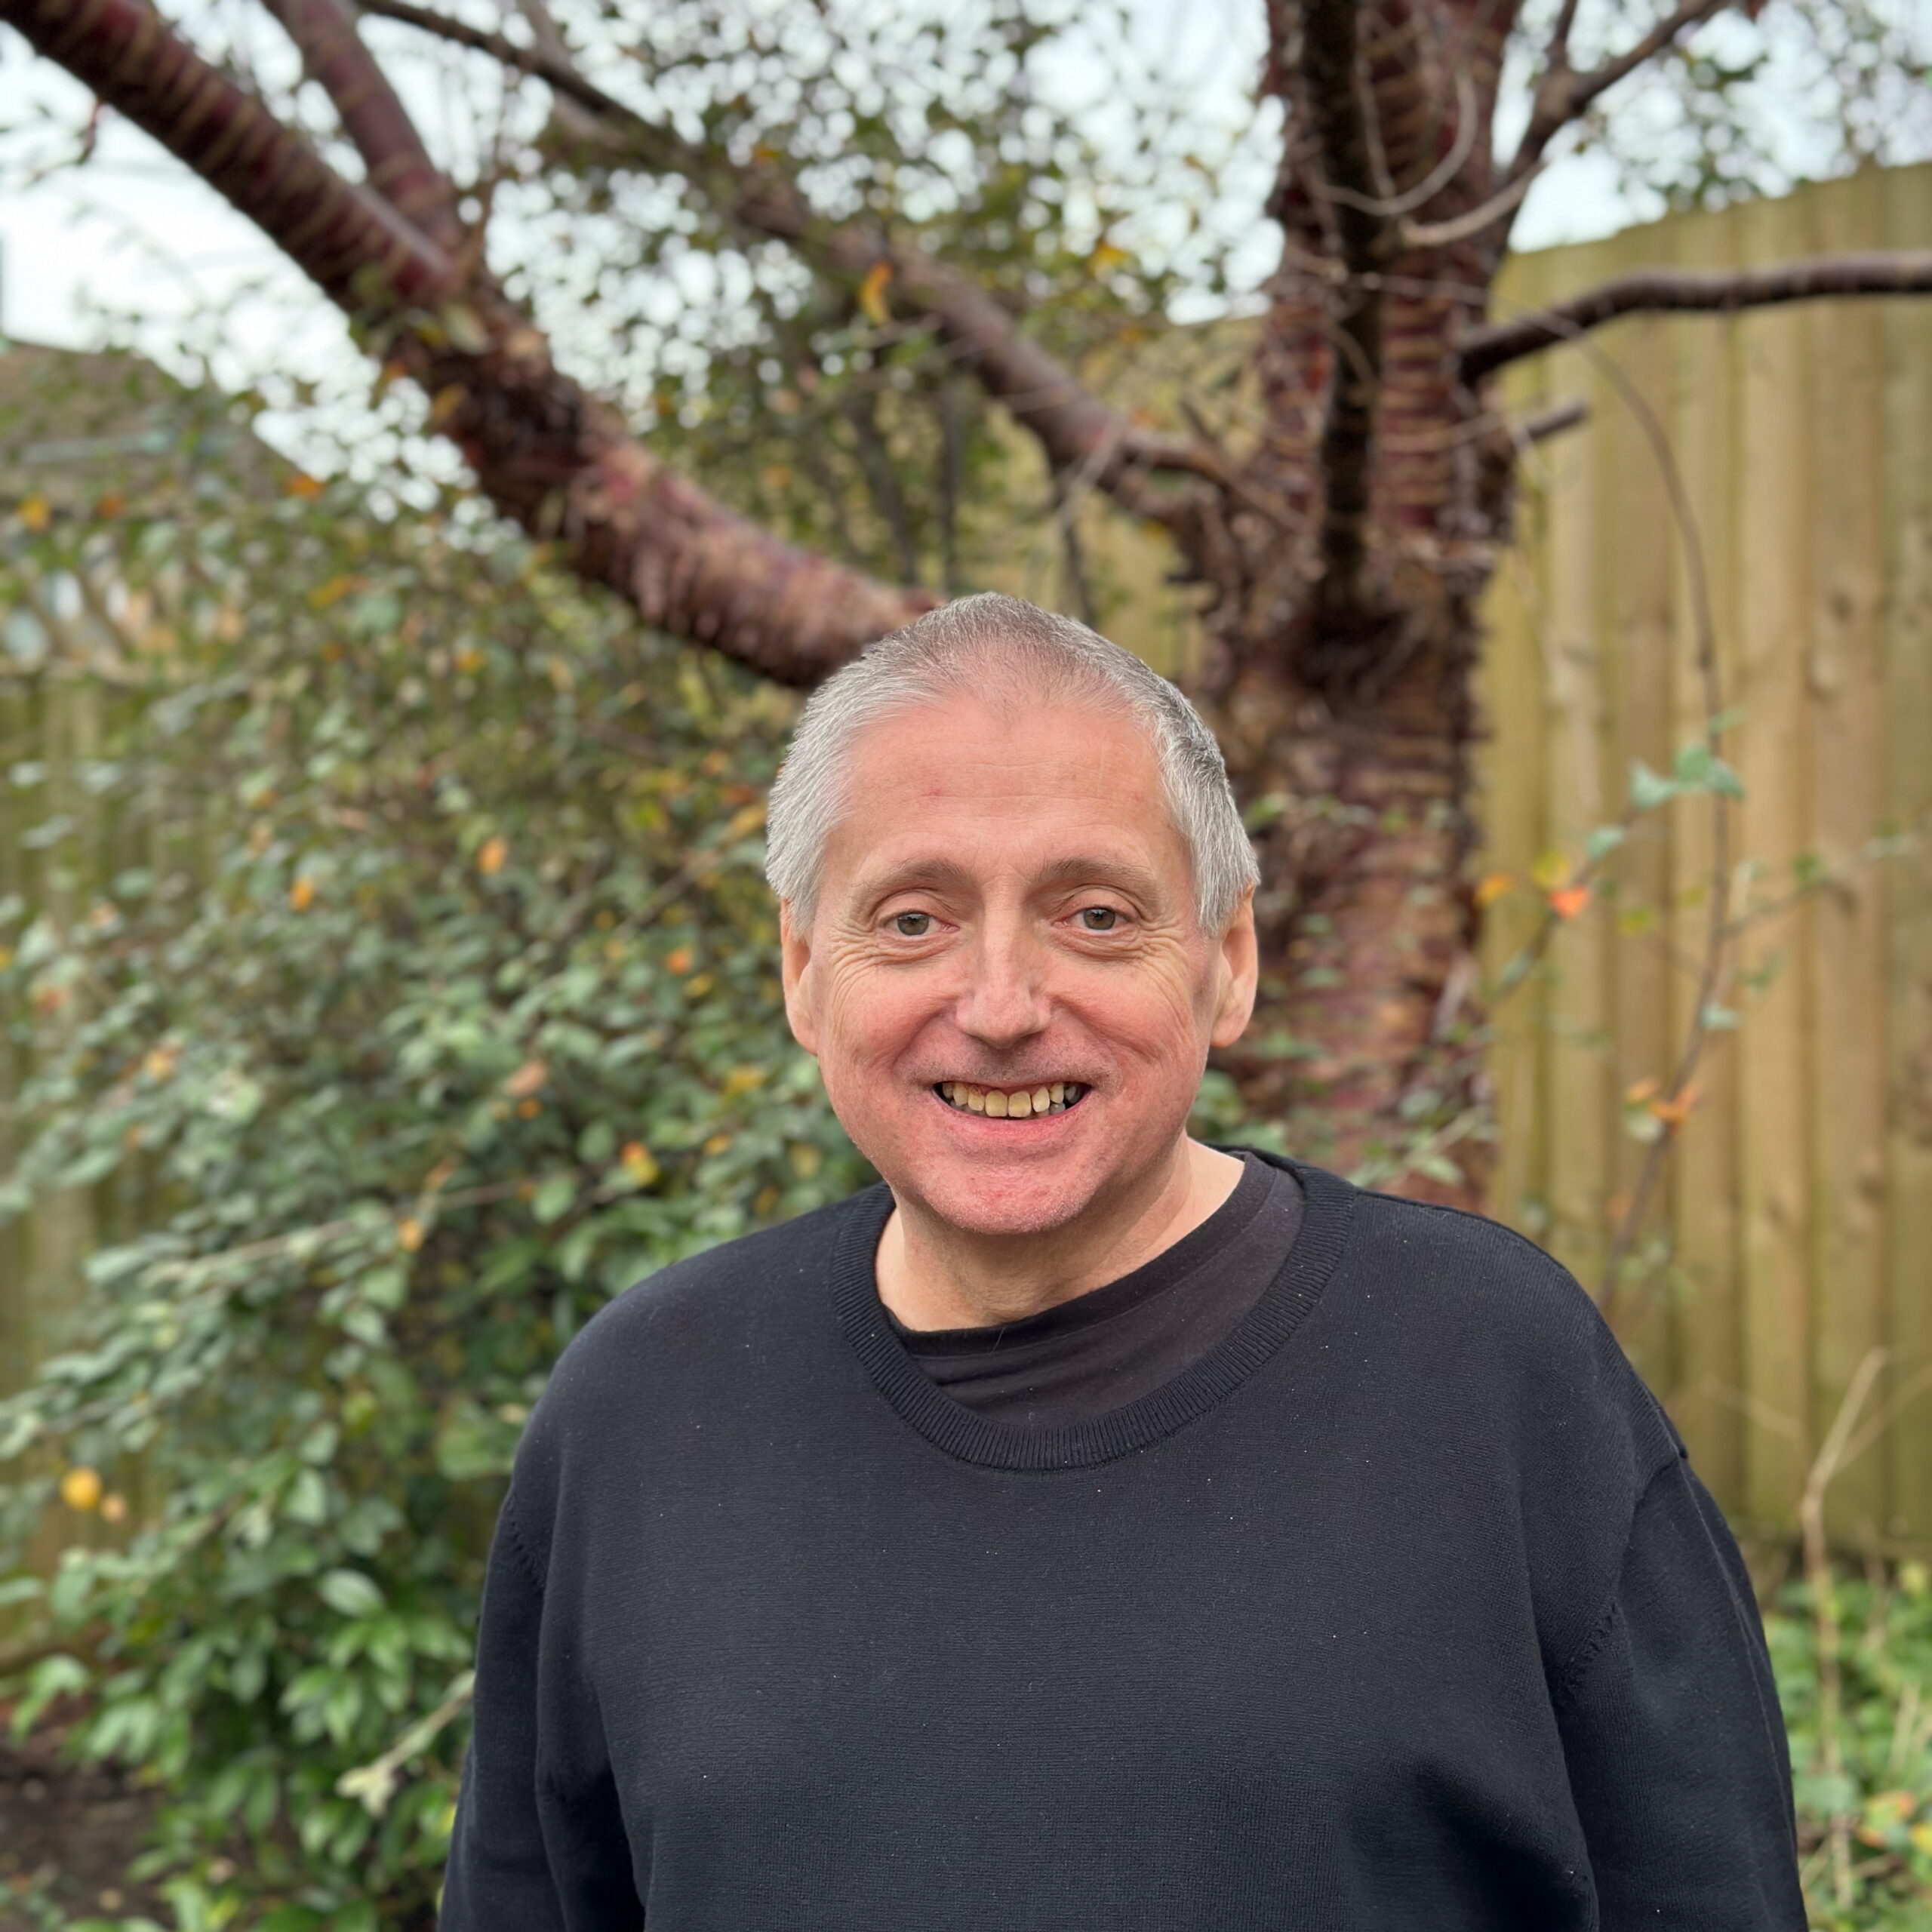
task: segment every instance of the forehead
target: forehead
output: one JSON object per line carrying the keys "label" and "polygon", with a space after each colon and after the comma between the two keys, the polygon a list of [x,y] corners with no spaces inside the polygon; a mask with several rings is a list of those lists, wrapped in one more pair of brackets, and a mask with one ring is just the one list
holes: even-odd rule
{"label": "forehead", "polygon": [[996,702],[963,695],[911,709],[869,724],[857,735],[846,758],[843,808],[826,847],[826,881],[848,883],[940,859],[952,868],[985,872],[1045,872],[1075,854],[1133,866],[1185,890],[1189,871],[1184,845],[1174,826],[1157,754],[1144,728],[1115,706],[1023,699]]}

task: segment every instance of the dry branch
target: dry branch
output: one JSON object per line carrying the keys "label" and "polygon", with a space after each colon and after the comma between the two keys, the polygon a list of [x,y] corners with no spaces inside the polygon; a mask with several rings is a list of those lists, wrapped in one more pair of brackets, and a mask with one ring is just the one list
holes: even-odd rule
{"label": "dry branch", "polygon": [[1470,382],[1515,360],[1570,340],[1622,316],[1642,312],[1683,312],[1724,313],[1809,299],[1932,292],[1932,251],[1899,251],[1817,257],[1764,268],[1711,274],[1658,269],[1620,277],[1542,311],[1477,328],[1464,334],[1459,346],[1463,376]]}
{"label": "dry branch", "polygon": [[1731,0],[1686,0],[1629,48],[1592,69],[1579,72],[1568,64],[1567,45],[1576,7],[1568,3],[1563,7],[1534,90],[1531,118],[1507,173],[1507,178],[1516,179],[1538,165],[1552,138],[1604,94],[1676,42],[1684,34],[1731,3]]}

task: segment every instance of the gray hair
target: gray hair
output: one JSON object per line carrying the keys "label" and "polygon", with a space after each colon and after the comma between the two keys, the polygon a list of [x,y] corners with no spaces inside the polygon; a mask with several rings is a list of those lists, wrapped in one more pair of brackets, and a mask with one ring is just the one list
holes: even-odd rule
{"label": "gray hair", "polygon": [[1215,737],[1182,692],[1133,654],[1081,623],[1011,596],[988,592],[946,604],[875,642],[820,687],[805,706],[770,798],[765,873],[774,890],[804,924],[814,917],[826,842],[845,803],[844,768],[858,733],[883,718],[962,694],[983,694],[1001,685],[1051,701],[1088,702],[1122,709],[1145,730],[1158,758],[1170,811],[1191,857],[1197,917],[1205,931],[1225,932],[1259,872]]}

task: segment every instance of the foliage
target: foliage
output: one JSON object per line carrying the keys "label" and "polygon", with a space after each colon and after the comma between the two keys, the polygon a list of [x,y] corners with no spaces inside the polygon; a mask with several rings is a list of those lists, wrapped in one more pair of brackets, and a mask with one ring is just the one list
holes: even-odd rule
{"label": "foliage", "polygon": [[1876,1565],[1866,1574],[1835,1577],[1841,1684],[1837,1702],[1821,1694],[1819,1622],[1808,1584],[1794,1582],[1781,1592],[1765,1620],[1791,1742],[1807,1889],[1813,1924],[1823,1932],[1906,1932],[1932,1921],[1932,1579],[1923,1563],[1904,1562],[1893,1575]]}
{"label": "foliage", "polygon": [[[0,1411],[5,1541],[17,1554],[46,1518],[67,1543],[38,1608],[63,1648],[31,1672],[20,1721],[62,1693],[86,1694],[82,1749],[143,1768],[168,1792],[162,1869],[181,1925],[343,1926],[423,1923],[445,1850],[481,1559],[518,1427],[562,1343],[608,1297],[670,1259],[848,1192],[866,1177],[783,1026],[760,840],[764,795],[791,701],[587,601],[530,549],[474,538],[458,503],[422,520],[378,522],[353,495],[292,477],[217,512],[180,497],[17,520],[1,599],[85,581],[95,611],[42,645],[33,681],[45,699],[90,637],[142,687],[71,798],[48,797],[45,771],[15,770],[20,796],[41,801],[35,906],[8,906],[0,1004],[32,1067],[19,1106],[31,1132],[7,1186],[7,1206],[76,1189],[121,1201],[125,1231],[91,1254],[69,1345]],[[109,852],[118,866],[104,893],[75,896]],[[338,1788],[403,1740],[389,1770]]]}

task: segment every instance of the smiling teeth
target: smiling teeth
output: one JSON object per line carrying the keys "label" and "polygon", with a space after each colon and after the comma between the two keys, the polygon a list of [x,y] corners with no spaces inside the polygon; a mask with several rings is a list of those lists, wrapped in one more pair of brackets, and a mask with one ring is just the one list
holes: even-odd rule
{"label": "smiling teeth", "polygon": [[997,1118],[1020,1118],[1064,1112],[1084,1095],[1086,1088],[1078,1083],[1057,1081],[1028,1088],[1008,1090],[978,1087],[964,1082],[940,1082],[935,1091],[954,1108]]}

